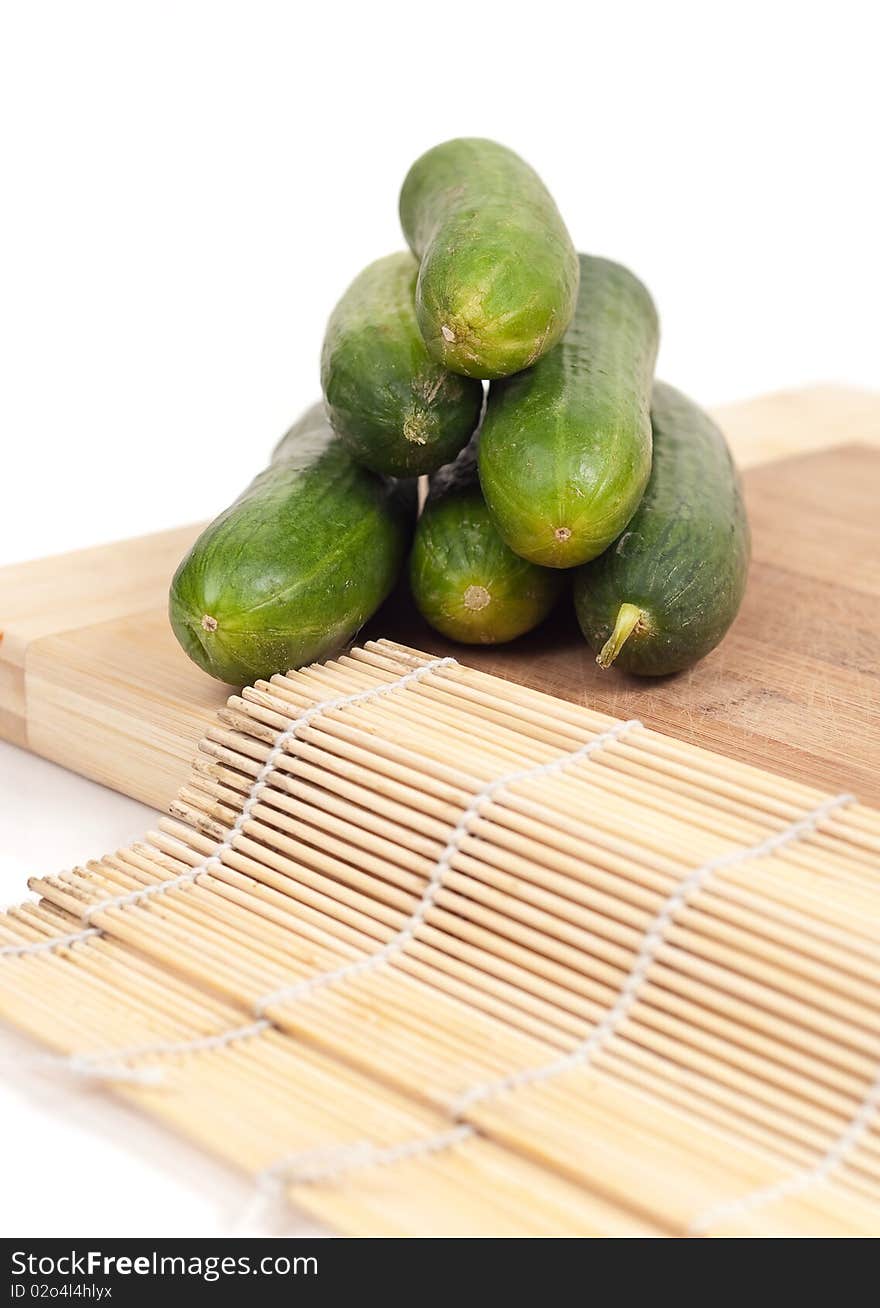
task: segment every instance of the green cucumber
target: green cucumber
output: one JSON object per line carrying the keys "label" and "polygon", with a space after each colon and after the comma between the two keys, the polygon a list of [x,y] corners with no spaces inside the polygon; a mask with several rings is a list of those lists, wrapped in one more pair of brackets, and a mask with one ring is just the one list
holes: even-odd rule
{"label": "green cucumber", "polygon": [[517,556],[506,546],[495,528],[479,488],[473,442],[454,463],[431,477],[429,496],[417,527],[410,562],[410,584],[415,603],[425,619],[440,633],[459,642],[489,644],[507,642],[535,627],[547,615],[559,595],[563,579],[559,572],[536,566]]}
{"label": "green cucumber", "polygon": [[636,510],[648,480],[651,464],[650,394],[659,335],[656,311],[646,288],[624,267],[606,260],[582,255],[580,290],[575,317],[560,345],[524,374],[491,384],[479,450],[479,474],[486,502],[505,541],[517,553],[535,563],[559,568],[580,565],[600,554],[618,536]]}
{"label": "green cucumber", "polygon": [[574,312],[579,273],[576,253],[553,199],[533,169],[512,151],[488,139],[453,139],[430,150],[411,166],[400,195],[400,217],[406,239],[421,263],[416,294],[418,322],[431,355],[446,368],[477,379],[507,376],[530,366],[560,339]]}
{"label": "green cucumber", "polygon": [[204,530],[178,568],[171,586],[169,612],[172,629],[186,652],[206,673],[237,686],[321,659],[349,641],[390,592],[395,583],[411,537],[411,523],[394,484],[358,466],[328,424],[321,403],[309,409],[280,442],[270,464],[226,511]]}
{"label": "green cucumber", "polygon": [[677,672],[691,666],[717,645],[735,618],[745,590],[750,552],[750,535],[739,479],[722,433],[706,413],[672,387],[657,382],[653,397],[654,466],[642,504],[613,548],[575,573],[575,607],[581,628],[601,667],[615,666],[643,677]]}
{"label": "green cucumber", "polygon": [[419,264],[409,252],[401,252],[373,262],[355,279],[335,308],[328,323],[322,352],[321,381],[330,422],[357,461],[376,472],[398,476],[415,476],[434,471],[455,457],[473,434],[483,403],[481,382],[449,372],[429,356],[417,324],[414,300]]}

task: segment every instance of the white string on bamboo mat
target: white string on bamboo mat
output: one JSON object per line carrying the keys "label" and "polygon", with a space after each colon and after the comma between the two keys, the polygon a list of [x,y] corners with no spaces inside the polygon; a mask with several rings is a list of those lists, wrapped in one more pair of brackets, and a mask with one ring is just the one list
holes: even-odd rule
{"label": "white string on bamboo mat", "polygon": [[594,1054],[612,1038],[635,1004],[659,949],[665,942],[666,931],[680,911],[694,894],[703,887],[716,872],[759,858],[771,855],[788,844],[812,833],[830,814],[854,801],[853,795],[843,794],[825,802],[800,819],[755,845],[713,858],[692,871],[680,881],[658,911],[645,933],[640,950],[613,1006],[584,1040],[569,1053],[542,1065],[513,1072],[503,1077],[476,1085],[457,1097],[449,1109],[455,1119],[474,1105],[504,1092],[543,1082],[574,1068],[587,1065]]}
{"label": "white string on bamboo mat", "polygon": [[256,1180],[259,1198],[272,1204],[283,1200],[286,1187],[293,1184],[316,1184],[335,1180],[338,1176],[356,1171],[394,1165],[417,1156],[423,1156],[450,1148],[473,1133],[467,1126],[459,1125],[427,1137],[415,1137],[383,1148],[367,1140],[358,1140],[351,1143],[307,1150],[284,1156],[258,1174]]}
{"label": "white string on bamboo mat", "polygon": [[152,1066],[130,1067],[120,1060],[128,1056],[127,1051],[118,1051],[114,1056],[114,1061],[102,1063],[96,1071],[92,1055],[67,1055],[39,1054],[26,1057],[0,1057],[0,1067],[16,1070],[59,1072],[85,1080],[109,1080],[151,1086],[161,1084],[164,1078],[160,1068]]}
{"label": "white string on bamboo mat", "polygon": [[[269,783],[269,778],[289,741],[294,738],[298,730],[325,713],[372,700],[417,682],[430,673],[458,663],[452,656],[432,660],[409,671],[390,682],[351,694],[319,702],[297,716],[277,738],[246,796],[242,809],[223,841],[212,853],[179,876],[140,888],[134,891],[105,899],[87,907],[82,916],[87,924],[94,915],[116,907],[126,907],[194,881],[212,867],[222,865],[222,852],[233,849],[235,839],[241,832],[255,804]],[[76,944],[95,936],[106,934],[102,928],[89,925],[79,931],[35,942],[0,947],[0,956],[22,957]]]}
{"label": "white string on bamboo mat", "polygon": [[549,762],[510,772],[479,787],[463,811],[442,852],[415,908],[403,926],[383,947],[368,956],[263,995],[256,1001],[253,1012],[261,1017],[268,1007],[304,998],[317,990],[373,971],[404,950],[415,937],[431,909],[450,869],[452,860],[469,832],[472,821],[488,803],[507,788],[517,783],[553,775],[602,750],[642,724],[635,720],[618,724],[577,748]]}
{"label": "white string on bamboo mat", "polygon": [[0,957],[20,957],[35,955],[78,943],[83,940],[104,934],[100,928],[94,927],[57,937],[51,937],[44,940],[0,947]]}
{"label": "white string on bamboo mat", "polygon": [[165,1042],[132,1050],[113,1051],[108,1062],[96,1056],[82,1054],[81,1060],[90,1061],[96,1077],[112,1080],[120,1059],[137,1055],[179,1055],[219,1048],[269,1029],[273,1024],[264,1015],[268,1007],[299,1000],[318,990],[367,973],[385,964],[410,943],[425,920],[450,869],[451,863],[475,816],[504,789],[516,783],[553,775],[593,755],[643,725],[638,720],[631,720],[616,725],[575,749],[547,762],[505,774],[479,787],[463,811],[440,856],[418,902],[404,925],[386,945],[366,957],[267,993],[257,998],[252,1007],[256,1022],[244,1027],[235,1027],[208,1037],[201,1037],[173,1044]]}
{"label": "white string on bamboo mat", "polygon": [[777,1182],[748,1192],[738,1198],[722,1202],[705,1210],[691,1221],[686,1234],[693,1236],[703,1235],[712,1227],[724,1220],[746,1214],[783,1199],[799,1195],[812,1186],[827,1181],[835,1170],[842,1165],[857,1147],[868,1131],[875,1113],[880,1105],[880,1070],[856,1113],[848,1125],[813,1166],[798,1170]]}
{"label": "white string on bamboo mat", "polygon": [[[841,794],[818,806],[782,830],[752,846],[710,859],[683,878],[671,893],[644,934],[643,943],[614,1005],[591,1033],[568,1054],[541,1065],[478,1084],[454,1100],[447,1111],[457,1120],[473,1105],[496,1095],[551,1079],[575,1067],[588,1065],[591,1058],[614,1034],[631,1009],[665,935],[665,931],[688,899],[718,871],[769,855],[788,844],[811,835],[834,811],[854,802],[852,794]],[[880,1073],[853,1118],[817,1166],[796,1176],[799,1190],[826,1176],[844,1161],[866,1131],[880,1099]],[[409,1159],[439,1151],[479,1134],[477,1126],[458,1120],[459,1133],[451,1140],[449,1131],[413,1139],[398,1146],[400,1157]],[[363,1142],[356,1143],[348,1156],[344,1145],[333,1155],[333,1165],[319,1179],[332,1181],[363,1167]],[[308,1156],[304,1154],[279,1161],[272,1170],[276,1172],[285,1165],[290,1168],[288,1183],[297,1183],[299,1163]],[[732,1203],[758,1206],[777,1197],[775,1185],[764,1191]],[[780,1187],[795,1183],[795,1177],[780,1183]],[[697,1233],[705,1218],[697,1221]]]}
{"label": "white string on bamboo mat", "polygon": [[298,731],[326,713],[375,700],[395,690],[402,690],[441,668],[458,664],[454,658],[447,657],[433,660],[409,671],[392,681],[347,695],[319,702],[298,715],[278,736],[248,793],[241,810],[225,838],[213,853],[177,877],[145,886],[131,892],[107,898],[87,907],[82,917],[87,924],[98,914],[112,909],[131,906],[180,886],[191,883],[213,867],[222,867],[222,853],[233,849],[235,841],[249,819],[253,808],[268,785],[270,777],[290,741],[295,738]]}
{"label": "white string on bamboo mat", "polygon": [[[126,1070],[126,1061],[140,1057],[209,1052],[223,1048],[231,1044],[254,1038],[272,1028],[272,1023],[262,1018],[253,1022],[228,1028],[218,1032],[182,1041],[165,1041],[148,1043],[115,1049],[104,1053],[98,1052],[68,1056],[76,1063],[81,1074],[99,1079],[116,1080],[134,1079],[117,1073],[120,1067]],[[157,1066],[144,1069],[152,1074],[150,1083],[159,1085],[164,1079],[162,1071]]]}
{"label": "white string on bamboo mat", "polygon": [[[106,899],[88,907],[82,918],[88,923],[94,915],[114,907],[126,907],[192,882],[215,866],[222,866],[222,853],[233,848],[236,837],[242,830],[288,743],[300,729],[325,713],[368,702],[415,683],[431,673],[458,663],[453,657],[442,657],[414,668],[391,681],[350,694],[321,701],[298,715],[278,736],[247,794],[240,813],[221,844],[207,857],[179,876],[124,894]],[[34,1062],[34,1066],[63,1068],[79,1076],[110,1080],[144,1080],[130,1074],[120,1060],[140,1056],[193,1052],[219,1048],[269,1029],[272,1024],[256,1012],[257,1022],[182,1042],[165,1042],[117,1051],[107,1057],[90,1054],[62,1056],[47,1055]],[[0,957],[24,957],[48,952],[106,934],[102,928],[88,925],[84,929],[60,937],[0,947]],[[144,1069],[152,1085],[163,1078],[160,1069]]]}
{"label": "white string on bamboo mat", "polygon": [[353,1172],[394,1165],[415,1157],[423,1157],[449,1149],[474,1135],[474,1128],[462,1123],[430,1136],[416,1137],[385,1147],[380,1147],[367,1140],[306,1150],[284,1156],[257,1174],[253,1199],[240,1224],[248,1229],[262,1227],[274,1208],[280,1207],[286,1200],[286,1188],[291,1185],[308,1185],[334,1181]]}
{"label": "white string on bamboo mat", "polygon": [[152,1056],[174,1056],[214,1051],[255,1037],[272,1028],[273,1024],[264,1018],[253,1022],[225,1029],[216,1033],[180,1041],[165,1041],[118,1048],[103,1053],[96,1051],[63,1055],[46,1054],[22,1059],[0,1059],[0,1066],[10,1065],[20,1069],[66,1072],[85,1080],[138,1083],[152,1086],[165,1085],[166,1078],[162,1067],[154,1066],[131,1067],[128,1060]]}

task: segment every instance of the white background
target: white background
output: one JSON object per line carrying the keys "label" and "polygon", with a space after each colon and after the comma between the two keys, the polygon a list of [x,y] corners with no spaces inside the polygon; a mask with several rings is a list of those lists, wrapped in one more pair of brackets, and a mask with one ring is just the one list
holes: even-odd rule
{"label": "white background", "polygon": [[[1,486],[0,564],[213,516],[260,466],[287,424],[317,395],[317,364],[324,321],[346,284],[368,261],[401,246],[395,199],[406,168],[422,150],[455,134],[489,135],[520,150],[547,180],[580,248],[628,262],[654,292],[664,328],[659,373],[709,404],[819,379],[880,384],[877,37],[871,4],[492,3],[384,4],[66,3],[6,5],[0,31],[0,375]],[[76,1095],[6,1068],[10,1084],[0,1095],[3,1152],[0,1223],[7,1234],[202,1234],[229,1231],[244,1192],[231,1177],[99,1095]],[[0,899],[15,900],[28,873],[57,868],[136,836],[149,824],[147,811],[5,746],[0,749]]]}

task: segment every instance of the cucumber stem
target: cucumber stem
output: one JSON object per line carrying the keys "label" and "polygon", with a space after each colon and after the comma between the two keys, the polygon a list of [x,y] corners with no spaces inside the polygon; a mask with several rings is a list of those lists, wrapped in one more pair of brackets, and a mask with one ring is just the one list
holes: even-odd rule
{"label": "cucumber stem", "polygon": [[600,667],[607,669],[615,660],[626,641],[638,626],[641,621],[644,626],[644,611],[631,603],[624,603],[619,608],[614,628],[611,635],[602,648],[598,655],[596,660]]}

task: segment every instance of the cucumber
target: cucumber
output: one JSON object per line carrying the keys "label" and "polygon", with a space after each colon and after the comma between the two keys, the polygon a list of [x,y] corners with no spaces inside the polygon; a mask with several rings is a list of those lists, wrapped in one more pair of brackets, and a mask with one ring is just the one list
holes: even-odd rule
{"label": "cucumber", "polygon": [[443,366],[470,377],[496,378],[515,373],[531,365],[560,339],[574,311],[579,276],[577,255],[554,201],[533,169],[512,151],[490,140],[463,138],[440,144],[415,161],[404,182],[400,198],[400,217],[406,239],[421,263],[416,294],[417,319],[430,354]]}
{"label": "cucumber", "polygon": [[735,618],[745,590],[750,552],[750,533],[738,476],[722,433],[708,415],[671,386],[656,383],[653,398],[654,466],[642,504],[615,545],[599,558],[576,571],[574,584],[575,606],[582,632],[604,668],[614,663],[627,672],[645,676],[670,674],[690,667],[718,644]]}
{"label": "cucumber", "polygon": [[419,264],[409,252],[400,252],[372,263],[357,277],[334,309],[327,327],[322,354],[321,381],[330,422],[357,461],[376,472],[398,476],[415,476],[434,471],[455,457],[473,434],[483,404],[481,382],[453,374],[431,359],[418,328],[414,300]]}
{"label": "cucumber", "polygon": [[429,624],[444,635],[459,642],[490,644],[509,641],[538,625],[554,605],[564,580],[558,571],[540,568],[518,557],[504,543],[493,524],[479,488],[473,441],[453,464],[432,476],[427,501],[417,527],[410,562],[410,585],[416,605]]}
{"label": "cucumber", "polygon": [[228,509],[205,529],[178,568],[171,586],[169,612],[172,627],[183,649],[202,669],[221,680],[238,686],[320,659],[349,641],[392,589],[409,545],[412,524],[393,484],[358,466],[330,427],[320,403],[309,409],[280,442],[269,465]]}
{"label": "cucumber", "polygon": [[649,293],[629,271],[614,262],[582,255],[580,291],[574,319],[560,345],[526,373],[491,384],[479,452],[479,474],[485,499],[504,540],[517,553],[537,564],[570,568],[596,557],[618,536],[636,510],[648,480],[651,464],[650,394],[659,335],[657,315]]}

